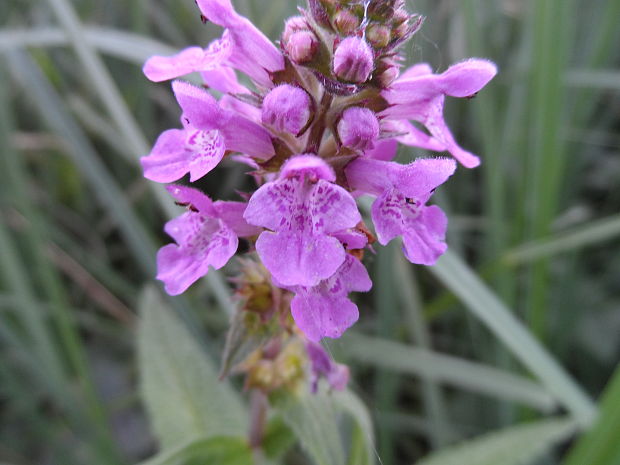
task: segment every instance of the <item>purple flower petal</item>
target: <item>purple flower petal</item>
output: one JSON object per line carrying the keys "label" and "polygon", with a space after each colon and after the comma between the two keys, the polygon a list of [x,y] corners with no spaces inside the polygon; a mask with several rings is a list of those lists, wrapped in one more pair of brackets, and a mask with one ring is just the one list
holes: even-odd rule
{"label": "purple flower petal", "polygon": [[320,158],[312,154],[302,154],[289,159],[284,165],[280,172],[280,178],[284,178],[296,176],[305,176],[313,179],[314,180],[320,179],[334,182],[336,178],[332,169]]}
{"label": "purple flower petal", "polygon": [[366,234],[354,229],[348,229],[343,231],[339,231],[332,234],[335,237],[340,241],[347,250],[362,249],[367,245],[368,241]]}
{"label": "purple flower petal", "polygon": [[443,108],[445,95],[457,97],[467,97],[473,95],[483,88],[497,74],[497,67],[489,61],[477,59],[471,59],[453,66],[443,73],[438,75],[428,73],[429,68],[423,65],[409,70],[388,89],[382,92],[383,97],[392,105],[382,112],[381,116],[396,119],[412,119],[425,125],[432,136],[432,140],[424,137],[422,133],[415,131],[409,131],[409,139],[404,142],[419,145],[416,139],[420,139],[420,146],[431,149],[448,150],[461,164],[469,168],[478,166],[480,162],[477,156],[461,148],[456,142],[445,122],[443,115]]}
{"label": "purple flower petal", "polygon": [[[455,172],[456,164],[452,159],[418,159],[408,165],[359,158],[347,166],[345,171],[349,184],[353,188],[378,196],[371,208],[371,214],[379,243],[385,245],[396,237],[403,236],[405,256],[414,263],[432,265],[446,249],[444,241],[447,224],[446,217],[438,207],[429,207],[425,205],[435,188],[443,183]],[[383,183],[377,182],[376,178],[380,178]]]}
{"label": "purple flower petal", "polygon": [[318,382],[321,377],[325,377],[331,388],[340,391],[345,389],[349,379],[349,370],[347,366],[340,364],[334,362],[326,351],[319,343],[307,340],[305,345],[311,366],[311,392],[317,393]]}
{"label": "purple flower petal", "polygon": [[262,185],[251,197],[244,215],[248,223],[275,231],[262,233],[256,244],[257,250],[264,264],[274,277],[284,285],[295,285],[312,286],[333,274],[342,263],[345,257],[344,249],[338,240],[328,234],[352,228],[361,220],[355,201],[347,191],[325,179],[334,179],[334,173],[323,160],[313,155],[303,155],[291,158],[281,170],[280,179]]}
{"label": "purple flower petal", "polygon": [[219,131],[215,130],[204,131],[195,129],[189,126],[184,130],[168,130],[161,134],[149,156],[141,159],[145,177],[154,181],[166,183],[176,181],[189,172],[192,183],[201,178],[217,166],[225,154],[224,140]]}
{"label": "purple flower petal", "polygon": [[166,291],[171,295],[177,295],[183,293],[187,288],[201,277],[207,274],[210,265],[216,269],[223,267],[234,254],[238,245],[237,235],[220,220],[195,212],[190,211],[166,223],[165,231],[178,243],[165,246],[158,252],[157,261],[158,273],[156,278],[164,282]]}
{"label": "purple flower petal", "polygon": [[305,234],[295,231],[285,231],[273,232],[265,231],[259,237],[256,243],[256,249],[263,263],[277,281],[284,286],[300,285],[305,286],[313,286],[334,274],[345,258],[344,248],[336,238],[320,234]]}
{"label": "purple flower petal", "polygon": [[291,302],[291,311],[295,321],[298,326],[311,341],[318,341],[324,337],[338,338],[351,326],[359,319],[359,312],[357,306],[346,297],[331,297],[314,294],[305,295],[300,293],[296,295]]}
{"label": "purple flower petal", "polygon": [[347,165],[345,169],[345,174],[350,187],[359,191],[377,196],[381,194],[392,187],[388,175],[389,168],[397,165],[391,162],[360,157]]}
{"label": "purple flower petal", "polygon": [[450,130],[446,124],[443,115],[443,103],[444,97],[442,96],[428,107],[422,121],[436,140],[445,145],[446,149],[466,168],[473,168],[479,166],[481,159],[472,153],[461,148],[455,140]]}
{"label": "purple flower petal", "polygon": [[174,81],[172,85],[175,95],[183,111],[183,116],[191,126],[204,131],[217,129],[224,138],[226,150],[241,152],[257,158],[270,159],[275,153],[270,135],[263,127],[235,112],[221,108],[213,96],[204,90],[182,81]]}
{"label": "purple flower petal", "polygon": [[442,90],[445,94],[454,97],[466,97],[473,96],[483,88],[497,74],[497,65],[487,60],[473,58],[453,65],[440,75]]}
{"label": "purple flower petal", "polygon": [[407,120],[389,120],[385,122],[385,128],[397,133],[404,133],[404,135],[396,137],[396,140],[403,145],[418,147],[434,151],[442,151],[446,150],[446,146],[428,134],[416,127]]}
{"label": "purple flower petal", "polygon": [[368,158],[387,161],[390,161],[396,156],[398,148],[398,141],[394,139],[387,139],[383,140],[379,140],[372,149],[368,150],[363,155]]}
{"label": "purple flower petal", "polygon": [[223,95],[220,100],[220,107],[227,110],[234,112],[244,117],[253,122],[260,124],[261,122],[261,110],[254,105],[244,102],[237,98],[229,95]]}
{"label": "purple flower petal", "polygon": [[273,143],[270,134],[260,125],[235,112],[231,112],[231,115],[226,124],[222,124],[220,131],[224,136],[227,150],[234,151],[249,155],[255,158],[266,160],[270,159],[275,153]]}
{"label": "purple flower petal", "polygon": [[188,171],[188,156],[185,149],[185,130],[171,129],[163,132],[158,138],[149,156],[143,157],[140,159],[144,172],[144,177],[156,182],[167,183],[175,181],[184,176]]}
{"label": "purple flower petal", "polygon": [[214,203],[215,212],[220,219],[240,237],[248,237],[258,235],[261,231],[261,229],[255,226],[248,224],[243,215],[247,207],[247,203],[228,201],[218,201]]}
{"label": "purple flower petal", "polygon": [[209,216],[216,217],[217,213],[214,207],[212,200],[206,195],[199,190],[191,187],[179,185],[171,185],[166,186],[166,190],[174,197],[177,202],[191,206],[195,209],[204,214]]}
{"label": "purple flower petal", "polygon": [[400,76],[398,80],[406,80],[433,73],[432,69],[429,64],[425,63],[418,63],[403,71]]}
{"label": "purple flower petal", "polygon": [[372,287],[372,283],[365,268],[360,261],[347,254],[345,261],[333,275],[316,286],[310,288],[298,286],[290,289],[297,294],[291,303],[291,311],[296,324],[309,340],[316,342],[324,337],[337,338],[341,336],[345,330],[357,321],[359,314],[357,306],[348,299],[348,293],[352,291],[366,292]]}
{"label": "purple flower petal", "polygon": [[148,59],[143,68],[143,72],[148,79],[155,82],[159,82],[171,79],[191,73],[202,68],[204,62],[205,50],[200,47],[189,47],[172,56],[154,56]]}
{"label": "purple flower petal", "polygon": [[453,175],[456,169],[456,164],[454,160],[446,158],[435,158],[431,159],[424,158],[418,159],[407,165],[396,165],[392,164],[392,168],[388,170],[388,175],[393,185],[407,197],[414,198],[421,200],[426,201],[434,189],[446,182],[449,177]]}
{"label": "purple flower petal", "polygon": [[218,130],[205,131],[197,130],[189,132],[187,139],[186,147],[190,154],[188,169],[190,174],[190,182],[193,182],[201,178],[215,168],[222,159],[225,153],[226,149],[222,135]]}
{"label": "purple flower petal", "polygon": [[423,209],[414,227],[406,231],[403,237],[403,250],[407,259],[413,263],[425,265],[434,265],[439,257],[445,253],[447,246],[444,241],[447,225],[447,218],[444,212],[438,206],[431,206]]}
{"label": "purple flower petal", "polygon": [[197,71],[205,71],[217,69],[224,64],[230,55],[232,50],[230,41],[225,33],[222,38],[211,42],[207,49],[203,49],[199,47],[190,47],[183,50],[177,54],[168,57],[162,56],[154,56],[148,59],[143,68],[143,71],[147,78],[152,81],[159,82],[179,77]]}
{"label": "purple flower petal", "polygon": [[226,66],[221,66],[217,68],[209,70],[204,70],[200,73],[205,84],[209,87],[223,93],[242,94],[249,93],[249,90],[238,82],[234,69]]}
{"label": "purple flower petal", "polygon": [[196,0],[202,13],[212,22],[228,29],[232,46],[232,53],[228,60],[231,65],[250,76],[256,83],[267,88],[272,86],[269,73],[284,69],[284,61],[282,55],[270,40],[246,18],[237,14],[229,0]]}
{"label": "purple flower petal", "polygon": [[219,129],[229,120],[230,114],[220,108],[215,98],[206,91],[184,81],[177,80],[172,82],[172,87],[176,98],[183,111],[183,117],[186,118],[193,127],[204,130]]}

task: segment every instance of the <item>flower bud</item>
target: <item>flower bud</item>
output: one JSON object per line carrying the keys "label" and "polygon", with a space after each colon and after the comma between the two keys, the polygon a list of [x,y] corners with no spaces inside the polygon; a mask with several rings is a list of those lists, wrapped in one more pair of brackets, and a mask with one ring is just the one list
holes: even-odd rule
{"label": "flower bud", "polygon": [[388,87],[398,78],[400,71],[400,65],[392,59],[383,59],[377,64],[373,78],[373,83],[377,86],[384,89]]}
{"label": "flower bud", "polygon": [[338,136],[343,146],[359,152],[363,152],[374,147],[374,142],[378,139],[380,131],[379,121],[373,112],[367,108],[357,107],[350,107],[344,111],[337,125]]}
{"label": "flower bud", "polygon": [[298,64],[302,64],[310,62],[315,56],[319,47],[319,41],[315,34],[310,29],[304,18],[300,16],[296,16],[288,19],[286,23],[281,42],[282,46],[292,61]]}
{"label": "flower bud", "polygon": [[368,7],[368,14],[372,17],[380,18],[384,20],[390,19],[394,13],[396,9],[396,7],[403,3],[396,0],[371,0]]}
{"label": "flower bud", "polygon": [[349,10],[341,10],[335,15],[334,20],[334,24],[338,32],[343,35],[347,36],[353,34],[360,26],[361,22],[359,18]]}
{"label": "flower bud", "polygon": [[288,84],[284,84],[275,88],[268,93],[264,99],[261,114],[262,123],[271,127],[278,132],[285,132],[297,135],[301,134],[306,128],[312,117],[312,102],[307,92],[300,88]]}
{"label": "flower bud", "polygon": [[320,26],[331,30],[330,17],[330,11],[332,11],[336,4],[338,0],[308,0],[310,11],[314,20]]}
{"label": "flower bud", "polygon": [[362,83],[368,80],[373,70],[374,64],[374,60],[373,51],[365,40],[355,37],[348,37],[341,42],[336,49],[333,60],[333,71],[336,76],[342,80],[355,83]]}
{"label": "flower bud", "polygon": [[389,28],[385,26],[377,24],[372,24],[367,28],[366,33],[366,38],[373,46],[377,48],[381,48],[385,47],[389,44],[391,36],[391,32]]}

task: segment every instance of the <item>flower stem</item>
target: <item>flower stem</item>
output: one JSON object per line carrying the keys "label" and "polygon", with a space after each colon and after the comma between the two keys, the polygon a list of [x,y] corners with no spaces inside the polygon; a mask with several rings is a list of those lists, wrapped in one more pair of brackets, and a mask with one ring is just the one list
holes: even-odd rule
{"label": "flower stem", "polygon": [[333,98],[332,94],[326,91],[324,91],[317,114],[317,116],[311,127],[306,148],[304,153],[311,153],[318,154],[321,143],[326,127],[325,122],[327,113],[332,104]]}
{"label": "flower stem", "polygon": [[265,431],[268,403],[266,395],[258,389],[253,389],[250,396],[250,418],[249,439],[249,443],[251,447],[255,452],[260,454]]}

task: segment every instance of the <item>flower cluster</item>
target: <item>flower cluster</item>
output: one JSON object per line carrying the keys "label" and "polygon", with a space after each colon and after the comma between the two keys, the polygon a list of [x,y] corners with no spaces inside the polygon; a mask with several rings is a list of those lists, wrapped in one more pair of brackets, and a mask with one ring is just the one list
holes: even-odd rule
{"label": "flower cluster", "polygon": [[[436,75],[427,64],[419,64],[401,72],[398,48],[418,31],[424,18],[406,12],[403,0],[308,0],[308,7],[286,21],[280,41],[276,46],[247,19],[235,12],[230,0],[196,0],[204,18],[224,28],[222,36],[204,48],[190,47],[171,57],[153,56],[144,66],[144,74],[153,81],[165,81],[199,71],[204,84],[200,87],[176,79],[171,85],[182,112],[182,128],[161,133],[149,155],[141,159],[146,179],[169,184],[189,175],[189,183],[204,177],[226,156],[250,166],[259,188],[239,202],[214,201],[195,188],[172,184],[167,189],[188,211],[166,224],[166,232],[176,241],[158,251],[158,276],[171,296],[181,293],[210,270],[222,268],[237,252],[239,237],[246,238],[268,272],[272,286],[288,296],[290,314],[303,337],[314,375],[328,377],[336,387],[346,384],[345,369],[334,364],[316,343],[324,337],[339,338],[358,318],[358,307],[349,299],[349,293],[369,291],[372,284],[362,261],[363,253],[375,240],[383,245],[402,236],[404,255],[411,263],[431,265],[445,252],[446,216],[439,207],[427,205],[432,193],[454,173],[457,163],[470,168],[479,165],[479,158],[458,145],[442,117],[446,97],[472,97],[497,74],[494,63],[476,58],[456,64]],[[398,143],[438,152],[449,152],[454,158],[419,158],[408,164],[394,163]],[[355,200],[364,194],[376,197],[370,211],[375,234],[364,224]],[[251,89],[240,83],[237,72],[244,73],[252,83]]]}

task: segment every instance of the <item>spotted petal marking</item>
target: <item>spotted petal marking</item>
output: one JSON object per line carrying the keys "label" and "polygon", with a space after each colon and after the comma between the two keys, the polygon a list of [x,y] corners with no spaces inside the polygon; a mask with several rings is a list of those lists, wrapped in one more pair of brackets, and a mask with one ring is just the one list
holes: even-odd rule
{"label": "spotted petal marking", "polygon": [[224,266],[236,251],[238,244],[238,239],[234,232],[220,220],[197,212],[188,212],[170,221],[166,225],[165,230],[178,244],[170,244],[160,249],[157,256],[158,272],[157,278],[165,283],[166,291],[171,295],[177,295],[183,292],[192,284],[201,277],[207,274],[210,265],[217,270]]}
{"label": "spotted petal marking", "polygon": [[187,131],[187,137],[185,143],[185,149],[189,159],[188,168],[190,175],[190,181],[193,182],[201,178],[216,167],[222,159],[226,151],[224,140],[219,130],[204,131],[195,129]]}

